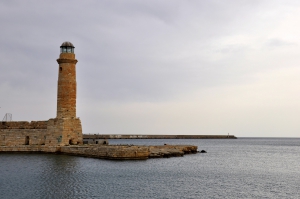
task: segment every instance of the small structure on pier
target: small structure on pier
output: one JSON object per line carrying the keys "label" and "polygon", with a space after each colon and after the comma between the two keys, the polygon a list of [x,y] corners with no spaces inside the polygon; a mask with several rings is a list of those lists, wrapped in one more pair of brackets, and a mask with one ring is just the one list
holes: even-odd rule
{"label": "small structure on pier", "polygon": [[2,121],[4,122],[8,122],[12,121],[12,114],[10,113],[6,113]]}

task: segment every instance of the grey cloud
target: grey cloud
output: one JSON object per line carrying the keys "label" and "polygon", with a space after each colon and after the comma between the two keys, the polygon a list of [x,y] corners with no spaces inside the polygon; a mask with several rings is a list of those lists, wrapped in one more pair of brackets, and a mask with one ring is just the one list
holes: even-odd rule
{"label": "grey cloud", "polygon": [[297,43],[295,42],[289,42],[282,39],[276,38],[272,39],[269,39],[266,43],[267,46],[272,48],[288,46],[297,45]]}

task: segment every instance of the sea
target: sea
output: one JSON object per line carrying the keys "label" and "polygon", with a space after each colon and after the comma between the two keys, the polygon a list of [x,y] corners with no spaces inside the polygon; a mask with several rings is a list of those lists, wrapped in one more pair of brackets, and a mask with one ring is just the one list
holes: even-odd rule
{"label": "sea", "polygon": [[156,159],[123,161],[97,159],[63,155],[45,154],[0,154],[0,199],[34,199],[38,198],[61,199],[115,198],[130,199],[153,198],[184,198],[188,199],[199,198],[255,198],[259,199],[268,198],[300,198],[300,138],[239,138],[237,139],[161,139],[117,140],[109,140],[110,144],[158,145],[167,144],[186,144],[197,145],[199,150],[204,150],[208,153],[189,154],[183,157],[161,158]]}

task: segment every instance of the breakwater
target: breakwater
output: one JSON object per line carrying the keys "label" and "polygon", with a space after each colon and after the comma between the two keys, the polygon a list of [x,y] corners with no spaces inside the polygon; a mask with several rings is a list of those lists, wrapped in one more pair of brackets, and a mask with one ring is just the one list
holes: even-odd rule
{"label": "breakwater", "polygon": [[185,154],[197,153],[197,146],[189,145],[161,145],[157,146],[129,145],[101,145],[94,144],[90,145],[86,145],[54,146],[32,145],[6,146],[0,146],[0,153],[10,153],[14,152],[21,153],[19,152],[32,153],[47,153],[64,154],[78,156],[97,158],[103,159],[124,160],[142,160],[150,158],[175,157],[179,157]]}
{"label": "breakwater", "polygon": [[134,135],[112,134],[106,134],[84,134],[83,137],[83,139],[236,139],[238,138],[233,135]]}

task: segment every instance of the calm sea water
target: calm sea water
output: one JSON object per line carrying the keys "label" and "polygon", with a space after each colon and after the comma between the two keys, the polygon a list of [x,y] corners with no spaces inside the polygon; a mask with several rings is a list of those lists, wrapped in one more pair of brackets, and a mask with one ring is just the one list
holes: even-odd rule
{"label": "calm sea water", "polygon": [[183,157],[156,159],[152,159],[141,161],[115,161],[78,157],[61,155],[41,154],[0,154],[0,198],[4,199],[29,198],[137,198],[269,198],[300,198],[300,139],[261,139],[240,138],[236,140],[110,140],[110,144],[126,143],[131,144],[190,144],[197,145],[200,150],[204,149],[209,153],[201,154],[187,155]]}

